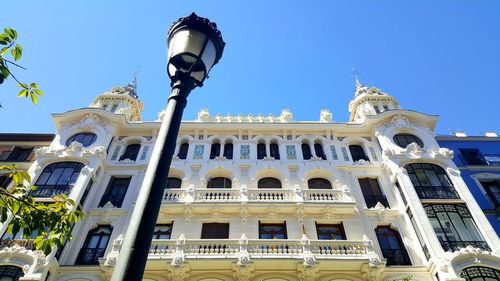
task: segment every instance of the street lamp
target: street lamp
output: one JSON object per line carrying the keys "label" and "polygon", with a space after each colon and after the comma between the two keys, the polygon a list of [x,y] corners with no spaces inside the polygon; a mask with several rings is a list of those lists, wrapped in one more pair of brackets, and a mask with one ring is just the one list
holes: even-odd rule
{"label": "street lamp", "polygon": [[116,281],[138,281],[142,279],[156,223],[168,177],[170,166],[176,143],[184,109],[187,103],[187,98],[190,92],[197,86],[201,87],[210,70],[221,58],[225,44],[216,25],[205,18],[199,17],[193,12],[190,16],[181,18],[171,26],[168,36],[168,56],[167,71],[171,81],[171,92],[157,139],[132,215],[111,280]]}

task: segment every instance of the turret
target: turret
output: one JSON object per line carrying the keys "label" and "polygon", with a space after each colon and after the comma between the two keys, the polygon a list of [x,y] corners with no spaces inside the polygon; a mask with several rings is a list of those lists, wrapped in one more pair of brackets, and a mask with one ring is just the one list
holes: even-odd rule
{"label": "turret", "polygon": [[391,96],[386,93],[375,87],[368,87],[362,84],[356,76],[356,83],[354,99],[349,103],[349,109],[350,115],[349,122],[356,123],[362,123],[368,115],[375,115],[389,110],[400,109],[398,102]]}
{"label": "turret", "polygon": [[124,114],[128,121],[142,121],[141,113],[143,109],[143,105],[142,101],[140,101],[136,91],[137,87],[136,78],[132,82],[125,86],[118,86],[114,87],[109,91],[107,91],[96,97],[96,99],[91,103],[89,107],[94,108],[101,108],[107,110],[116,114]]}

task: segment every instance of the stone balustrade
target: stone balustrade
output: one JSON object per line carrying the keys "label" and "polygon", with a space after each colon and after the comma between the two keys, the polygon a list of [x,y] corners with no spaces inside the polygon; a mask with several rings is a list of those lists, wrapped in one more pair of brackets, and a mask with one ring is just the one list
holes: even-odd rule
{"label": "stone balustrade", "polygon": [[215,258],[225,258],[236,259],[241,252],[247,254],[252,258],[260,259],[270,257],[280,257],[303,259],[305,254],[313,254],[316,259],[342,257],[361,257],[370,253],[369,246],[365,241],[335,240],[307,240],[307,243],[299,239],[249,239],[244,241],[236,239],[186,239],[181,242],[178,240],[170,240],[154,239],[150,249],[150,258],[154,257],[169,258],[177,254],[181,254],[188,258],[196,258],[200,256],[209,256]]}
{"label": "stone balustrade", "polygon": [[237,189],[196,189],[192,190],[178,189],[166,189],[163,198],[164,203],[206,202],[278,202],[307,202],[330,203],[354,203],[354,200],[349,193],[342,190],[331,189],[325,190],[304,190],[297,192],[293,190],[285,189],[251,189],[244,191]]}

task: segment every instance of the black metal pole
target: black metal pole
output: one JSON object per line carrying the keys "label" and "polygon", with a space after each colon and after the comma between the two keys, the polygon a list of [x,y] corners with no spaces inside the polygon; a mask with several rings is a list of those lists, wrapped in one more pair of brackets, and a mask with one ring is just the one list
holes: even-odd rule
{"label": "black metal pole", "polygon": [[169,170],[175,148],[184,109],[187,103],[187,98],[192,89],[196,87],[194,79],[188,74],[177,72],[172,83],[172,92],[168,100],[167,107],[158,136],[132,215],[113,273],[111,281],[141,281],[143,276],[157,219],[167,182]]}

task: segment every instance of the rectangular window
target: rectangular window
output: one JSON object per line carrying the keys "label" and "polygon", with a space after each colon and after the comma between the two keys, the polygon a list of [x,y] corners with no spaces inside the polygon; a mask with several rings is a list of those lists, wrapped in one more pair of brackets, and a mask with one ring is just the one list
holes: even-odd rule
{"label": "rectangular window", "polygon": [[342,224],[320,224],[316,223],[316,228],[318,239],[319,240],[346,240],[344,229]]}
{"label": "rectangular window", "polygon": [[118,178],[112,177],[108,185],[107,189],[100,202],[98,207],[103,207],[108,201],[116,207],[121,208],[122,204],[128,188],[131,179],[130,177],[122,178]]}
{"label": "rectangular window", "polygon": [[27,148],[15,147],[10,153],[6,160],[9,161],[17,162],[18,161],[22,162],[25,161],[29,161],[29,157],[31,154],[33,150],[33,147]]}
{"label": "rectangular window", "polygon": [[378,202],[379,202],[388,208],[390,207],[385,196],[383,194],[380,187],[377,179],[365,178],[360,178],[358,180],[361,187],[362,191],[367,207],[367,208],[371,208],[375,207]]}
{"label": "rectangular window", "polygon": [[201,239],[228,239],[229,237],[229,223],[204,223],[203,222],[202,227]]}
{"label": "rectangular window", "polygon": [[281,223],[263,223],[259,222],[259,239],[287,239],[287,233],[286,224],[285,222]]}
{"label": "rectangular window", "polygon": [[480,181],[480,182],[484,189],[486,193],[486,198],[495,209],[500,207],[500,180],[495,180],[493,181]]}

